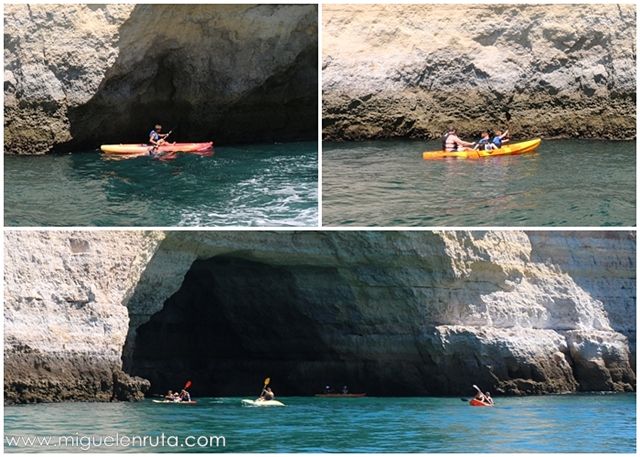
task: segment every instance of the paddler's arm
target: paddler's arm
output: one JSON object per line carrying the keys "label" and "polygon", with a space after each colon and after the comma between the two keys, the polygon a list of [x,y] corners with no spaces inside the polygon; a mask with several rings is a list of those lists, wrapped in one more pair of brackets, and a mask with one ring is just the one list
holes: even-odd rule
{"label": "paddler's arm", "polygon": [[467,142],[463,140],[456,136],[454,140],[455,141],[462,146],[467,147],[471,147],[475,145],[475,142]]}

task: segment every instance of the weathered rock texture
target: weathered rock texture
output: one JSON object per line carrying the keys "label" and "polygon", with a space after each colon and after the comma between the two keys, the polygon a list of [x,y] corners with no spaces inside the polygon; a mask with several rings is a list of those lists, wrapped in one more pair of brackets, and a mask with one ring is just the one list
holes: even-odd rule
{"label": "weathered rock texture", "polygon": [[511,131],[521,137],[530,136],[635,139],[636,61],[636,22],[635,5],[325,5],[323,9],[323,137],[330,140],[353,140],[394,137],[438,137],[451,122],[464,134],[471,135],[483,129],[511,127]]}
{"label": "weathered rock texture", "polygon": [[317,5],[26,5],[5,6],[5,153],[39,154],[52,150],[95,149],[102,143],[144,142],[148,131],[157,121],[174,130],[174,140],[195,141],[214,138],[218,143],[317,138]]}
{"label": "weathered rock texture", "polygon": [[[118,232],[9,232],[6,236],[5,323],[5,399],[19,402],[74,398],[107,400],[112,396],[106,373],[126,373],[150,380],[152,393],[178,387],[189,377],[195,395],[251,394],[267,375],[280,394],[312,394],[326,384],[343,385],[377,395],[466,394],[473,382],[500,393],[517,394],[598,390],[621,391],[635,390],[635,235],[631,232],[366,232],[174,232],[162,233]],[[140,396],[145,387],[137,383],[120,389],[122,398]]]}
{"label": "weathered rock texture", "polygon": [[5,239],[5,402],[18,402],[127,399],[140,398],[149,387],[148,381],[131,377],[122,372],[121,354],[129,322],[126,304],[160,239],[159,234],[136,232],[6,232]]}

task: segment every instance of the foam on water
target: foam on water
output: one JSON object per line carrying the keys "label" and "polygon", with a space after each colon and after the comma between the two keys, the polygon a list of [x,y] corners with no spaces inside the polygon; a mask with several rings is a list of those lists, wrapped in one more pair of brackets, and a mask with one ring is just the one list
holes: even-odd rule
{"label": "foam on water", "polygon": [[317,143],[284,144],[217,148],[214,156],[179,155],[177,159],[163,162],[144,157],[127,160],[104,160],[96,153],[38,157],[5,157],[5,220],[7,225],[57,226],[62,225],[103,226],[312,226],[318,223],[317,162]]}

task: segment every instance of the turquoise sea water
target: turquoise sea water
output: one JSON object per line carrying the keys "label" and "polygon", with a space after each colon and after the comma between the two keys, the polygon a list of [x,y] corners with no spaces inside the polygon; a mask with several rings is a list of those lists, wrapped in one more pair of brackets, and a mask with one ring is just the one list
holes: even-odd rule
{"label": "turquoise sea water", "polygon": [[97,152],[31,157],[5,156],[5,225],[12,226],[315,226],[318,218],[317,199],[317,144],[313,142],[283,144],[216,147],[214,156],[204,157],[188,154],[179,155],[175,160],[160,161],[145,157],[123,160],[109,160]]}
{"label": "turquoise sea water", "polygon": [[[450,453],[573,452],[632,453],[636,452],[636,394],[612,394],[608,395],[586,395],[497,398],[495,408],[472,407],[458,398],[373,398],[329,399],[309,397],[280,398],[287,407],[253,408],[240,406],[240,398],[204,398],[194,406],[156,404],[152,402],[100,404],[90,403],[43,404],[5,407],[5,450],[81,452],[80,448],[51,446],[20,448],[9,446],[7,440],[20,436],[49,437],[56,443],[61,435],[77,437],[78,443],[100,442],[98,437],[112,436],[124,444],[123,437],[165,435],[166,447],[91,447],[90,451],[169,452],[202,451],[253,452],[411,452]],[[212,446],[187,448],[187,436],[224,436],[225,446],[211,439]],[[177,436],[175,448],[168,444],[171,435]]]}
{"label": "turquoise sea water", "polygon": [[439,150],[439,142],[405,141],[375,141],[359,143],[323,143],[323,224],[333,226],[347,225],[368,226],[636,226],[636,175],[635,142],[615,142],[564,140],[543,141],[537,153],[523,155],[472,160],[425,161],[420,157],[423,150]]}

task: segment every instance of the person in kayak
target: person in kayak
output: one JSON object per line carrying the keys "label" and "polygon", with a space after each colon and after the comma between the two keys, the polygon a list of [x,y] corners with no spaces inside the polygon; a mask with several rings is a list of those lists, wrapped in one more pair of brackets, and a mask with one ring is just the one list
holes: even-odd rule
{"label": "person in kayak", "polygon": [[263,391],[258,400],[261,401],[269,401],[274,399],[275,398],[275,394],[273,392],[270,387],[266,387]]}
{"label": "person in kayak", "polygon": [[474,149],[477,150],[482,150],[489,151],[497,148],[497,146],[491,141],[490,136],[490,131],[483,131],[481,134],[481,139],[476,142]]}
{"label": "person in kayak", "polygon": [[491,393],[487,391],[484,395],[485,399],[484,401],[488,404],[493,405],[494,403],[494,402],[490,394]]}
{"label": "person in kayak", "polygon": [[190,402],[191,400],[189,392],[185,389],[182,389],[181,394],[180,392],[179,397],[180,401],[185,401]]}
{"label": "person in kayak", "polygon": [[164,398],[167,400],[174,401],[179,401],[179,396],[177,392],[174,393],[172,390],[169,390],[167,394],[166,394]]}
{"label": "person in kayak", "polygon": [[442,146],[443,151],[450,152],[458,151],[473,150],[474,143],[461,140],[457,135],[457,129],[452,126],[448,128],[447,134],[443,135]]}
{"label": "person in kayak", "polygon": [[484,393],[482,391],[478,389],[474,399],[484,403],[488,405],[493,405],[494,403],[489,391]]}
{"label": "person in kayak", "polygon": [[487,397],[482,391],[478,390],[474,398],[475,399],[484,403],[490,404],[487,398]]}
{"label": "person in kayak", "polygon": [[495,131],[495,135],[491,141],[491,143],[496,146],[495,147],[496,149],[501,147],[503,143],[505,143],[509,141],[507,138],[509,133],[507,128],[507,130],[503,133],[499,130]]}
{"label": "person in kayak", "polygon": [[161,133],[162,127],[159,123],[149,132],[149,143],[156,147],[166,143],[166,139],[171,132],[164,134]]}
{"label": "person in kayak", "polygon": [[156,124],[153,130],[150,131],[149,136],[149,143],[153,146],[149,150],[149,154],[153,156],[154,158],[158,157],[158,148],[167,142],[166,139],[172,132],[171,131],[166,134],[161,134],[162,127],[160,124]]}

